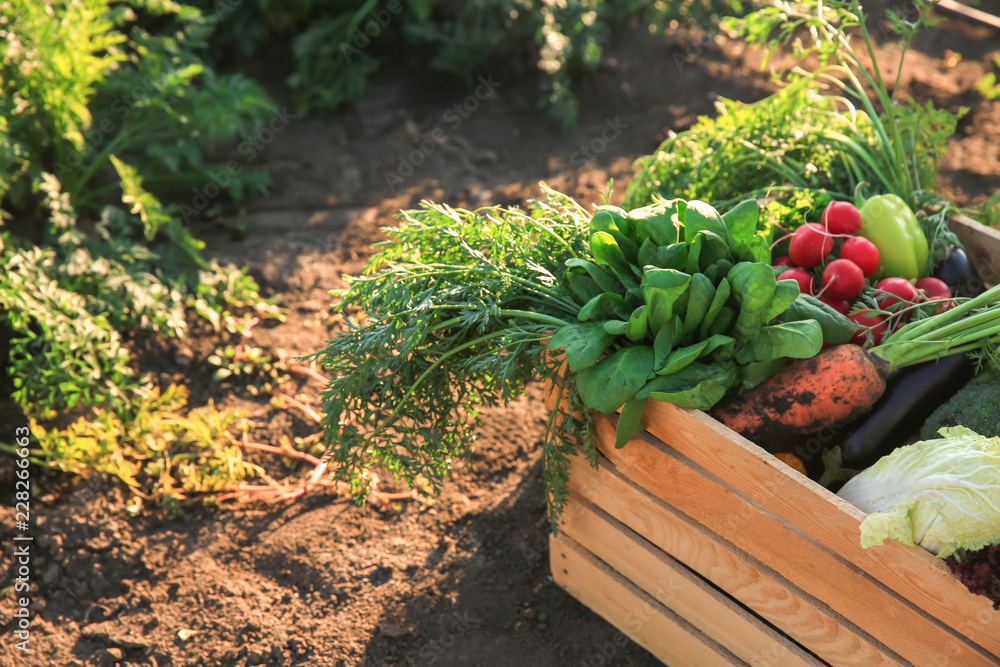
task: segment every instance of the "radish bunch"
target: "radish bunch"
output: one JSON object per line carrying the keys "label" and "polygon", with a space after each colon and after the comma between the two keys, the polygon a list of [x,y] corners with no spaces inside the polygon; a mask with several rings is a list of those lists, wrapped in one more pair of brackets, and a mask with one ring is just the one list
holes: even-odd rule
{"label": "radish bunch", "polygon": [[788,236],[788,254],[775,257],[772,264],[780,269],[779,280],[796,280],[802,293],[812,295],[837,310],[862,327],[853,342],[860,345],[868,341],[877,344],[891,329],[895,329],[908,319],[914,305],[933,300],[940,300],[937,311],[951,307],[951,293],[947,284],[936,278],[924,278],[914,283],[899,277],[885,277],[873,285],[878,310],[869,307],[857,301],[879,268],[879,249],[865,237],[855,235],[861,228],[861,212],[851,202],[833,201],[824,209],[820,223],[805,223]]}
{"label": "radish bunch", "polygon": [[850,310],[850,302],[858,297],[865,287],[865,279],[874,274],[879,265],[879,251],[871,241],[855,234],[861,227],[861,215],[859,209],[849,202],[833,201],[824,210],[820,223],[805,223],[789,236],[788,254],[776,258],[772,264],[789,268],[780,274],[782,279],[795,279],[803,293],[812,294],[844,314]]}

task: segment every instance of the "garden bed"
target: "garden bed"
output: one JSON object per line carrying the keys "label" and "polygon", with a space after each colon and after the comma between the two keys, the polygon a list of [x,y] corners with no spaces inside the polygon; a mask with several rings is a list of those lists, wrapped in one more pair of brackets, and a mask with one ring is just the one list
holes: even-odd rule
{"label": "garden bed", "polygon": [[[860,511],[700,411],[652,401],[644,417],[645,433],[616,450],[613,418],[597,415],[599,466],[595,469],[578,455],[571,465],[570,494],[558,534],[551,538],[551,567],[556,583],[669,665],[739,664],[750,663],[815,665],[1000,664],[1000,615],[986,598],[972,595],[941,561],[922,549],[893,542],[863,550],[859,541]],[[960,216],[952,224],[985,282],[993,282],[1000,273],[1000,233]]]}

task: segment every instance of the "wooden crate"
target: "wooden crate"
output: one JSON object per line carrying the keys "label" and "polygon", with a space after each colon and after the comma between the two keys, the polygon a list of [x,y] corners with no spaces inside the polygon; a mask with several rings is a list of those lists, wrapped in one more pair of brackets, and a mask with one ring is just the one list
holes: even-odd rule
{"label": "wooden crate", "polygon": [[[971,594],[938,559],[922,549],[889,541],[877,548],[862,549],[858,541],[863,513],[701,412],[651,400],[644,417],[646,431],[619,450],[614,448],[614,422],[598,415],[599,468],[577,456],[570,469],[570,498],[557,536],[551,537],[551,567],[555,582],[668,665],[703,667],[717,665],[910,665],[917,666],[1000,665],[1000,615],[986,598]],[[992,284],[1000,274],[1000,235],[965,218],[953,223],[983,279]]]}

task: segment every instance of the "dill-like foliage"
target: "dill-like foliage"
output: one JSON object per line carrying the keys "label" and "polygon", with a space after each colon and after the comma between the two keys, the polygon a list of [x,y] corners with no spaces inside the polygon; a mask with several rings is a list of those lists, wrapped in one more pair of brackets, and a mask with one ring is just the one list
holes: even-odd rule
{"label": "dill-like foliage", "polygon": [[370,469],[380,466],[411,485],[423,477],[436,491],[456,461],[472,454],[479,407],[505,404],[523,394],[526,385],[536,377],[564,385],[567,396],[563,411],[552,412],[544,440],[545,478],[553,526],[566,500],[567,458],[581,443],[594,461],[590,419],[571,381],[560,378],[560,361],[547,353],[544,343],[555,330],[576,318],[582,304],[560,282],[566,259],[589,256],[589,213],[572,199],[543,186],[543,197],[524,210],[495,207],[469,211],[423,201],[421,209],[400,213],[401,226],[384,230],[390,239],[379,244],[364,273],[339,292],[338,311],[355,316],[348,319],[349,329],[311,357],[327,369],[333,378],[323,393],[327,454],[341,479],[349,482],[360,498],[366,493]]}

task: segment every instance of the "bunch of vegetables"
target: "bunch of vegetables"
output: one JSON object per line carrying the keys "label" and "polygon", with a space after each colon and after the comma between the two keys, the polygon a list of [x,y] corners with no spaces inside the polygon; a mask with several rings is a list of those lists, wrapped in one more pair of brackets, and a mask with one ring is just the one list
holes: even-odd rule
{"label": "bunch of vegetables", "polygon": [[1000,285],[943,312],[906,324],[888,336],[877,346],[866,350],[851,344],[835,347],[783,369],[763,383],[718,405],[712,412],[715,417],[735,431],[763,446],[805,433],[813,433],[828,425],[850,420],[868,412],[885,390],[885,379],[890,372],[903,367],[937,360],[947,355],[972,352],[1000,345]]}
{"label": "bunch of vegetables", "polygon": [[[789,47],[797,64],[814,55],[822,66],[811,72],[797,66],[775,73],[782,87],[774,94],[750,105],[722,99],[716,118],[702,118],[688,131],[670,136],[654,154],[636,160],[637,174],[626,193],[626,207],[645,205],[653,196],[698,198],[711,202],[722,212],[748,197],[767,198],[770,217],[761,221],[791,230],[811,219],[815,221],[831,200],[853,201],[886,194],[897,195],[916,215],[928,241],[928,262],[938,264],[957,243],[945,221],[953,206],[933,190],[940,157],[962,114],[896,98],[899,81],[885,78],[859,2],[851,0],[818,3],[811,0],[774,0],[742,17],[727,19],[723,24],[730,34],[765,50],[764,66],[781,47]],[[899,56],[897,74],[913,36],[928,23],[932,2],[916,0],[905,18],[890,8],[886,28],[898,38]]]}
{"label": "bunch of vegetables", "polygon": [[[552,415],[543,448],[552,519],[556,521],[566,498],[567,457],[578,449],[595,458],[590,409],[610,413],[624,406],[619,425],[619,445],[640,429],[641,409],[649,397],[707,410],[732,389],[755,385],[786,364],[789,357],[806,358],[816,354],[824,343],[843,343],[855,332],[848,319],[808,295],[800,295],[796,282],[776,280],[766,241],[755,233],[760,207],[750,200],[723,217],[705,202],[673,200],[630,211],[604,205],[592,216],[566,196],[548,189],[529,211],[493,208],[467,212],[425,202],[423,211],[406,211],[362,276],[352,280],[338,307],[358,321],[313,357],[327,368],[333,378],[324,392],[325,436],[336,473],[363,494],[370,471],[376,464],[414,485],[420,479],[436,489],[448,473],[453,461],[471,455],[478,406],[504,403],[520,394],[528,381],[540,376],[564,388],[569,414]],[[551,350],[563,350],[572,377],[563,377]]]}
{"label": "bunch of vegetables", "polygon": [[581,396],[588,408],[609,414],[621,408],[616,446],[623,446],[641,427],[640,417],[649,398],[693,408],[710,409],[731,389],[752,387],[785,365],[789,358],[806,359],[818,353],[824,343],[843,343],[854,333],[848,321],[812,298],[791,308],[801,296],[797,282],[776,279],[766,242],[756,231],[760,208],[753,199],[742,203],[723,216],[705,202],[670,200],[627,212],[612,206],[601,207],[591,220],[590,253],[594,259],[570,258],[563,282],[584,304],[577,315],[578,322],[560,328],[547,346],[563,350]]}
{"label": "bunch of vegetables", "polygon": [[950,286],[939,278],[927,275],[929,260],[927,239],[915,215],[897,195],[888,194],[869,197],[860,209],[850,202],[834,200],[823,210],[820,223],[805,223],[788,235],[787,254],[776,257],[773,262],[781,278],[795,280],[803,293],[815,295],[819,300],[845,315],[861,327],[852,342],[860,345],[870,340],[877,344],[890,332],[910,319],[919,304],[935,301],[927,307],[935,311],[952,306]]}

